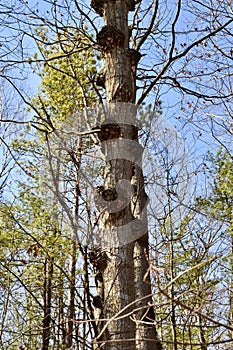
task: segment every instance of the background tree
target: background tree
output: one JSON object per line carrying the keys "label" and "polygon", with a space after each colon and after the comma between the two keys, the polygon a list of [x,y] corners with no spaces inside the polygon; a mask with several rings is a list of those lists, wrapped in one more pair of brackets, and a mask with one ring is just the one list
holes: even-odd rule
{"label": "background tree", "polygon": [[[74,143],[71,139],[66,147],[47,157],[51,149],[54,151],[55,140],[57,149],[60,141],[49,137],[51,130],[64,122],[67,115],[71,115],[89,101],[95,102],[94,94],[88,86],[95,71],[94,60],[90,51],[88,55],[81,48],[70,58],[65,63],[57,58],[63,52],[59,44],[50,50],[46,42],[40,48],[40,53],[49,59],[53,59],[56,70],[45,64],[40,73],[43,79],[41,90],[38,97],[34,97],[29,103],[31,111],[36,109],[38,113],[32,124],[36,132],[27,126],[8,146],[10,150],[20,156],[18,173],[17,177],[18,189],[12,204],[6,200],[1,209],[1,231],[2,245],[3,269],[20,291],[19,295],[20,309],[14,328],[11,324],[11,316],[6,306],[4,313],[2,332],[2,348],[13,348],[21,343],[29,349],[41,348],[45,350],[51,346],[55,349],[60,347],[69,349],[76,344],[83,344],[83,348],[89,348],[89,344],[84,342],[93,331],[88,325],[77,324],[79,318],[83,320],[94,319],[91,301],[91,290],[89,286],[89,271],[86,263],[87,257],[87,249],[71,237],[70,226],[63,207],[58,206],[59,200],[54,194],[50,176],[53,171],[56,176],[58,190],[66,194],[69,209],[74,212],[76,225],[79,212],[79,200],[80,192],[78,172],[81,166],[81,150],[86,147],[82,137],[76,137]],[[5,277],[2,282],[6,284],[7,304],[17,309],[11,290],[12,285],[6,282]],[[77,289],[76,282],[82,273],[83,282]],[[81,85],[77,90],[77,80],[83,81]],[[64,88],[65,94],[59,93],[63,83]],[[35,329],[41,329],[34,338]],[[82,215],[86,209],[82,204]],[[8,216],[8,224],[4,223]],[[46,195],[51,190],[50,196]],[[66,45],[63,39],[62,45]],[[77,150],[73,151],[78,144]]]}
{"label": "background tree", "polygon": [[211,175],[212,180],[211,183],[210,190],[206,198],[200,197],[197,198],[198,207],[213,221],[219,225],[221,225],[221,237],[223,253],[223,257],[221,265],[222,271],[222,280],[225,297],[224,302],[226,310],[226,315],[229,315],[229,324],[232,324],[232,174],[233,176],[232,167],[232,156],[230,152],[220,148],[215,157],[211,156],[208,171]]}

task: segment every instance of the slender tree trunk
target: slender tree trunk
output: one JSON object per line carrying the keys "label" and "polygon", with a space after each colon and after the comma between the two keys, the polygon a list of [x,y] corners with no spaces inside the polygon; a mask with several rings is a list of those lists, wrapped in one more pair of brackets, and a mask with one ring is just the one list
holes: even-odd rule
{"label": "slender tree trunk", "polygon": [[76,267],[76,263],[77,259],[76,258],[77,252],[76,241],[72,241],[72,247],[71,256],[69,264],[69,281],[68,300],[67,321],[66,335],[65,340],[65,349],[70,350],[72,349],[73,337],[74,328],[75,310],[75,287]]}
{"label": "slender tree trunk", "polygon": [[[174,256],[175,258],[174,249],[174,239],[172,223],[172,211],[171,192],[170,185],[171,187],[170,180],[171,176],[169,167],[167,167],[166,172],[167,191],[168,197],[168,225],[167,225],[169,241],[169,261],[170,277],[171,281],[173,281],[174,280],[175,276],[175,271]],[[171,323],[173,342],[173,350],[177,350],[177,334],[176,313],[176,305],[174,301],[175,299],[175,293],[174,286],[175,288],[174,282],[172,282],[169,293],[170,295],[171,317]]]}
{"label": "slender tree trunk", "polygon": [[[104,17],[105,27],[97,34],[97,42],[104,58],[105,66],[103,77],[106,91],[107,107],[107,114],[99,135],[106,161],[105,167],[104,184],[98,192],[100,199],[113,203],[121,209],[115,211],[110,208],[101,208],[103,219],[101,246],[102,251],[98,258],[99,264],[98,268],[103,280],[103,297],[102,314],[103,318],[108,320],[106,324],[101,323],[99,330],[101,334],[98,340],[101,344],[101,349],[115,349],[160,350],[161,346],[157,339],[154,322],[154,310],[148,305],[151,300],[151,289],[149,273],[144,283],[144,277],[148,268],[148,238],[145,208],[147,197],[144,190],[144,181],[141,166],[142,151],[138,143],[135,106],[135,93],[136,89],[135,78],[136,65],[140,57],[139,53],[129,48],[128,12],[134,9],[135,1],[127,0],[118,0],[112,1],[102,0],[92,0],[91,5],[97,13]],[[133,200],[124,206],[120,207],[119,193],[116,187],[122,180],[131,183],[134,190]],[[143,234],[137,237],[136,226],[129,225],[133,222],[143,223]],[[128,150],[132,146],[136,146],[134,150]],[[126,158],[125,152],[131,156]]]}
{"label": "slender tree trunk", "polygon": [[2,305],[1,321],[0,330],[0,345],[3,349],[4,344],[3,339],[3,332],[5,325],[5,320],[7,316],[7,312],[9,303],[10,295],[10,280],[8,277],[7,283],[8,281],[8,285],[6,287],[4,299],[4,305]]}
{"label": "slender tree trunk", "polygon": [[[69,350],[73,350],[73,344],[75,321],[75,284],[76,274],[77,252],[77,244],[76,240],[73,240],[71,248],[71,255],[69,265],[69,280],[68,301],[67,320],[67,324],[65,342],[65,349]],[[82,139],[80,136],[77,140],[78,147],[77,148],[77,154],[75,157],[73,154],[73,161],[76,173],[75,183],[74,190],[74,202],[73,213],[76,221],[78,220],[79,214],[79,204],[80,190],[79,175],[81,164],[81,159]]]}
{"label": "slender tree trunk", "polygon": [[60,271],[59,279],[60,283],[58,291],[58,311],[59,309],[58,318],[58,324],[60,325],[57,329],[56,350],[59,350],[60,346],[62,343],[63,345],[66,334],[65,330],[64,317],[64,302],[63,298],[64,290],[64,276]]}
{"label": "slender tree trunk", "polygon": [[208,346],[206,344],[206,340],[205,331],[203,325],[203,321],[201,317],[199,316],[198,315],[199,329],[199,336],[201,344],[200,345],[200,349],[203,350],[208,350]]}
{"label": "slender tree trunk", "polygon": [[44,300],[44,314],[43,321],[42,350],[48,350],[49,348],[50,335],[51,331],[50,332],[51,316],[51,309],[52,289],[53,265],[53,258],[49,259],[46,258],[44,265],[44,284],[43,288]]}
{"label": "slender tree trunk", "polygon": [[[233,229],[232,231],[233,223],[233,219],[230,215],[230,222],[232,226],[230,226],[231,247],[230,267],[230,276],[229,293],[229,324],[233,325]],[[232,339],[233,337],[233,331],[231,331],[229,335]]]}

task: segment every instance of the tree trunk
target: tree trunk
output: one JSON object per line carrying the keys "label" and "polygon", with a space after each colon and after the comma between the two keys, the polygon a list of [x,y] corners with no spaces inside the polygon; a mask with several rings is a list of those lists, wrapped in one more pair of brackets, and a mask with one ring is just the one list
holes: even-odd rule
{"label": "tree trunk", "polygon": [[69,279],[68,300],[67,321],[66,333],[65,342],[65,349],[70,350],[72,350],[73,337],[75,317],[75,285],[76,269],[76,265],[77,257],[76,259],[77,252],[76,241],[72,241],[72,248],[70,260],[69,265]]}
{"label": "tree trunk", "polygon": [[[128,0],[109,1],[105,0],[93,0],[91,4],[97,13],[104,17],[105,25],[97,36],[97,43],[103,55],[105,66],[102,77],[106,91],[107,109],[106,118],[102,124],[99,136],[106,161],[104,179],[104,185],[98,189],[99,202],[104,204],[98,206],[103,218],[103,228],[100,235],[101,253],[98,258],[99,264],[98,269],[102,276],[103,281],[102,306],[102,318],[109,320],[99,328],[100,335],[98,339],[101,344],[101,349],[141,349],[160,350],[161,346],[156,337],[153,308],[147,305],[151,300],[151,289],[149,273],[145,284],[144,277],[148,268],[148,238],[145,208],[147,197],[144,190],[144,181],[141,168],[142,148],[138,143],[135,101],[136,87],[135,78],[136,66],[141,54],[129,48],[128,12],[134,9],[134,1]],[[138,232],[142,228],[142,233]]]}
{"label": "tree trunk", "polygon": [[134,175],[131,180],[134,187],[134,194],[132,202],[133,216],[139,220],[141,228],[141,236],[135,242],[134,248],[135,292],[135,296],[138,301],[136,305],[139,310],[136,314],[137,322],[136,322],[135,345],[135,350],[158,350],[163,349],[158,339],[155,324],[155,315],[153,307],[151,306],[152,302],[151,294],[152,294],[150,274],[148,270],[149,250],[148,228],[146,207],[148,199],[145,190],[144,179],[142,169],[141,158],[135,167]]}
{"label": "tree trunk", "polygon": [[[65,349],[69,350],[73,350],[73,343],[75,323],[75,290],[76,274],[77,252],[77,245],[76,240],[73,240],[71,248],[71,255],[69,265],[69,281],[68,298],[67,321],[65,343]],[[80,190],[79,175],[81,164],[82,137],[78,137],[77,142],[78,147],[77,150],[77,154],[75,158],[73,155],[73,159],[76,172],[76,175],[74,187],[74,200],[73,213],[76,221],[79,217],[79,204]]]}
{"label": "tree trunk", "polygon": [[52,283],[54,258],[48,259],[46,258],[44,265],[44,284],[43,288],[44,308],[43,325],[42,346],[42,350],[47,350],[49,349],[49,345],[51,330],[50,332],[51,318],[51,311],[52,289]]}

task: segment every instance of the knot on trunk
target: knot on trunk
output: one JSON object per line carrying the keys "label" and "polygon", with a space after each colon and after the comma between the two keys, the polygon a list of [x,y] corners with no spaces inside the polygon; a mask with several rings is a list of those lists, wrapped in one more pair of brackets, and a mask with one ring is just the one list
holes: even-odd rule
{"label": "knot on trunk", "polygon": [[140,60],[142,55],[141,54],[139,51],[132,49],[127,49],[127,54],[130,58],[131,64],[132,66],[136,66]]}
{"label": "knot on trunk", "polygon": [[107,141],[107,140],[119,138],[121,135],[121,128],[119,124],[118,123],[111,120],[106,120],[105,119],[104,124],[101,125],[100,129],[99,138],[101,142]]}
{"label": "knot on trunk", "polygon": [[104,26],[101,30],[97,35],[97,43],[102,51],[104,52],[108,52],[114,48],[115,47],[123,47],[124,45],[125,35],[112,26]]}
{"label": "knot on trunk", "polygon": [[105,1],[103,0],[92,0],[91,2],[91,6],[96,12],[98,14],[101,16],[103,16],[103,6]]}
{"label": "knot on trunk", "polygon": [[[128,136],[130,133],[130,139],[135,140],[137,140],[138,133],[139,127],[138,125],[132,125],[131,126],[130,121],[125,120],[125,121],[120,118],[123,116],[118,116],[114,119],[105,119],[100,127],[100,130],[98,134],[100,142],[103,142],[108,140],[122,138],[127,138],[128,140],[129,136]],[[120,124],[117,120],[117,118],[121,120]]]}
{"label": "knot on trunk", "polygon": [[102,193],[102,198],[106,201],[111,202],[115,200],[115,198],[116,200],[118,196],[115,188],[109,188],[105,190]]}
{"label": "knot on trunk", "polygon": [[[102,17],[103,16],[104,8],[104,3],[107,1],[105,0],[92,0],[91,2],[91,6],[96,12],[98,14]],[[135,5],[140,1],[138,0],[126,0],[126,3],[128,11],[134,11],[135,9]],[[115,0],[112,0],[112,2],[115,2]]]}
{"label": "knot on trunk", "polygon": [[100,186],[96,188],[94,192],[94,196],[95,204],[97,208],[100,212],[106,211],[110,211],[110,213],[113,209],[114,213],[117,205],[118,204],[114,201],[117,199],[118,199],[118,195],[117,191],[115,187],[110,187],[106,189],[105,190],[104,186]]}
{"label": "knot on trunk", "polygon": [[128,11],[134,11],[135,9],[135,5],[140,2],[139,1],[139,0],[134,1],[136,0],[126,0],[126,4],[128,9]]}
{"label": "knot on trunk", "polygon": [[102,272],[106,269],[108,260],[108,256],[107,256],[106,252],[100,250],[100,249],[97,248],[92,250],[89,253],[89,258],[90,262],[96,270]]}
{"label": "knot on trunk", "polygon": [[96,285],[101,284],[103,284],[103,276],[101,272],[99,270],[95,275],[95,281]]}
{"label": "knot on trunk", "polygon": [[104,72],[100,73],[97,77],[97,79],[96,82],[97,86],[99,86],[103,88],[105,88],[106,72]]}
{"label": "knot on trunk", "polygon": [[103,309],[102,300],[101,296],[97,295],[98,296],[93,296],[93,300],[92,302],[94,307],[96,308]]}

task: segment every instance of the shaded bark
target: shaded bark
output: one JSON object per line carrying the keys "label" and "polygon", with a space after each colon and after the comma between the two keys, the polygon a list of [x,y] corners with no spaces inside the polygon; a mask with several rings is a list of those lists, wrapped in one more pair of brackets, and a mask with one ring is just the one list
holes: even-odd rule
{"label": "shaded bark", "polygon": [[153,307],[151,282],[148,262],[149,258],[149,240],[147,228],[148,228],[146,207],[148,199],[145,188],[141,161],[136,163],[141,165],[135,167],[135,173],[131,181],[132,181],[135,190],[132,205],[134,217],[139,219],[143,227],[142,236],[136,240],[134,247],[134,257],[135,279],[135,298],[140,301],[136,304],[139,309],[136,313],[136,318],[135,349],[138,350],[158,350],[163,349],[159,340],[158,340],[155,323],[155,315]]}

